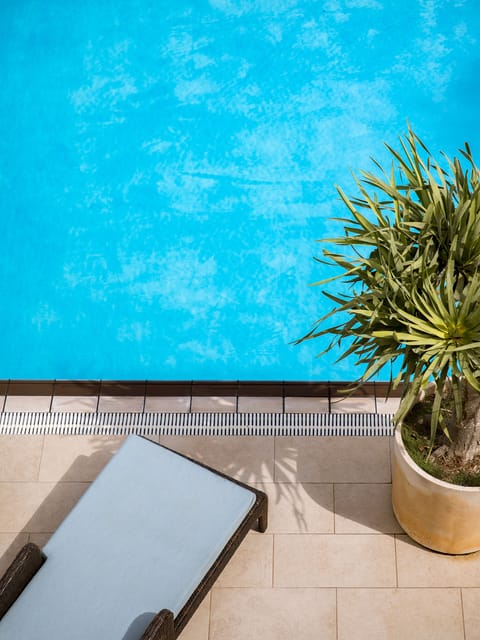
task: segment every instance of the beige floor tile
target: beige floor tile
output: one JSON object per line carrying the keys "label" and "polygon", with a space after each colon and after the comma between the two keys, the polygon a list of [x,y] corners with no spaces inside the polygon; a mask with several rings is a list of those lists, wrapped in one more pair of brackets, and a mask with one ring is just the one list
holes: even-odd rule
{"label": "beige floor tile", "polygon": [[39,481],[75,481],[86,482],[94,480],[99,473],[124,441],[124,437],[106,436],[49,436],[45,438],[39,476]]}
{"label": "beige floor tile", "polygon": [[189,412],[190,408],[190,396],[147,396],[145,400],[145,412],[174,413],[182,413]]}
{"label": "beige floor tile", "polygon": [[218,589],[213,591],[212,596],[210,640],[336,640],[335,589]]}
{"label": "beige floor tile", "polygon": [[52,403],[52,412],[79,412],[92,413],[97,410],[98,398],[97,396],[54,396]]}
{"label": "beige floor tile", "polygon": [[160,436],[156,434],[155,435],[146,433],[142,435],[144,438],[149,440],[153,442],[158,444],[160,440]]}
{"label": "beige floor tile", "polygon": [[24,533],[0,533],[0,578],[4,574],[17,554],[28,541],[28,534]]}
{"label": "beige floor tile", "polygon": [[98,412],[118,412],[139,413],[143,412],[144,406],[144,396],[99,396]]}
{"label": "beige floor tile", "polygon": [[343,398],[339,399],[335,398],[331,398],[331,413],[375,413],[376,409],[375,401],[375,397],[351,397],[349,398]]}
{"label": "beige floor tile", "polygon": [[50,411],[51,402],[52,400],[51,396],[7,396],[4,410],[7,412],[24,412],[28,411],[37,412],[46,412]]}
{"label": "beige floor tile", "polygon": [[0,482],[7,481],[34,481],[38,479],[39,469],[44,437],[42,436],[28,436],[17,435],[13,436],[0,436]]}
{"label": "beige floor tile", "polygon": [[52,532],[38,533],[30,533],[28,541],[33,543],[42,548],[45,546],[53,534],[53,530]]}
{"label": "beige floor tile", "polygon": [[238,399],[238,413],[283,413],[283,399],[280,397],[254,397],[240,396]]}
{"label": "beige floor tile", "polygon": [[415,543],[407,535],[397,535],[396,540],[396,545],[398,576],[398,587],[480,587],[480,552],[459,556],[452,556],[433,552]]}
{"label": "beige floor tile", "polygon": [[464,640],[460,592],[456,589],[338,589],[338,640]]}
{"label": "beige floor tile", "polygon": [[265,533],[250,532],[241,544],[230,562],[224,570],[215,584],[215,587],[272,587],[273,557],[273,536]]}
{"label": "beige floor tile", "polygon": [[261,437],[240,436],[236,437],[224,436],[215,437],[207,436],[162,436],[159,441],[163,444],[242,481],[248,483],[273,481],[274,437]]}
{"label": "beige floor tile", "polygon": [[236,397],[226,396],[192,396],[191,408],[192,412],[236,412]]}
{"label": "beige floor tile", "polygon": [[179,637],[179,640],[209,640],[210,610],[211,595],[209,593],[197,609]]}
{"label": "beige floor tile", "polygon": [[369,483],[367,484],[338,484],[334,485],[335,507],[335,533],[342,533],[404,533],[394,516],[391,502],[391,484],[377,484]]}
{"label": "beige floor tile", "polygon": [[461,589],[465,630],[465,640],[478,640],[480,633],[480,588]]}
{"label": "beige floor tile", "polygon": [[88,487],[88,483],[67,482],[63,483],[32,483],[28,482],[14,483],[0,483],[0,533],[33,532],[50,532],[56,529],[60,523],[70,511]]}
{"label": "beige floor tile", "polygon": [[302,484],[294,483],[260,483],[256,486],[267,493],[269,502],[268,513],[268,533],[334,533],[333,493],[333,485],[309,483]]}
{"label": "beige floor tile", "polygon": [[286,535],[278,534],[274,540],[274,587],[396,587],[394,538],[386,535]]}
{"label": "beige floor tile", "polygon": [[328,398],[300,397],[285,397],[285,413],[329,413],[329,402]]}
{"label": "beige floor tile", "polygon": [[390,399],[382,398],[377,398],[376,402],[377,404],[377,413],[387,414],[396,412],[400,403],[400,398],[388,398]]}
{"label": "beige floor tile", "polygon": [[355,482],[368,483],[383,483],[391,481],[389,445],[389,440],[385,437],[277,437],[275,441],[275,481],[280,482],[310,482],[351,483]]}

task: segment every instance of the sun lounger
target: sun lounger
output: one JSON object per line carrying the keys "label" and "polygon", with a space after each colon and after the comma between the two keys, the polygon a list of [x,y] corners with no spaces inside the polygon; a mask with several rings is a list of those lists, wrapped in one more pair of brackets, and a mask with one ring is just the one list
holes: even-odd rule
{"label": "sun lounger", "polygon": [[172,640],[178,636],[252,526],[264,531],[267,524],[267,500],[264,494],[155,443],[137,436],[130,436],[53,535],[42,551],[32,543],[24,547],[0,582],[0,639],[12,640]]}

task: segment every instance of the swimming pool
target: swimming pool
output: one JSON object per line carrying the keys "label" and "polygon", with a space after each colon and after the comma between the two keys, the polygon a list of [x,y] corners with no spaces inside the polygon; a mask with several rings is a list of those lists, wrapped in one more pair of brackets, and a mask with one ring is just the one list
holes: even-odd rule
{"label": "swimming pool", "polygon": [[405,131],[407,118],[434,153],[442,149],[451,155],[467,139],[475,152],[480,146],[478,123],[480,14],[476,0],[326,0],[159,0],[72,1],[4,0],[0,7],[0,62],[3,77],[0,95],[0,210],[2,214],[0,378],[206,379],[275,380],[354,379],[358,374],[351,361],[335,365],[336,353],[315,360],[320,344],[291,345],[326,308],[320,292],[307,284],[325,276],[311,258],[320,252],[315,240],[336,232],[328,217],[340,213],[334,182],[352,190],[351,169],[370,168],[370,155],[383,159],[382,140],[392,143]]}

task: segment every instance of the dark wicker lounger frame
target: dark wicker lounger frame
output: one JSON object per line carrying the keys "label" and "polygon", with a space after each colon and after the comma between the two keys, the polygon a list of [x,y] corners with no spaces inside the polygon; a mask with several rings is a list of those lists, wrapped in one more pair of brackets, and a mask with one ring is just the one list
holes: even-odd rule
{"label": "dark wicker lounger frame", "polygon": [[[223,548],[210,569],[205,575],[191,595],[187,602],[175,618],[172,612],[167,609],[163,609],[157,614],[139,640],[174,640],[178,637],[229,561],[251,528],[255,528],[262,533],[266,530],[268,522],[268,503],[266,494],[188,457],[175,452],[190,461],[252,492],[257,496],[255,502],[239,526]],[[28,543],[20,551],[0,581],[0,620],[5,614],[43,564],[47,559],[39,547],[33,543]],[[169,517],[165,512],[164,516]]]}

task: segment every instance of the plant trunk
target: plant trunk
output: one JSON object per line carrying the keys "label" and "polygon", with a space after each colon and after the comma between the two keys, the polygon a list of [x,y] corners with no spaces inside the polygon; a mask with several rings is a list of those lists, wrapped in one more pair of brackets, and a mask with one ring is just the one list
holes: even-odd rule
{"label": "plant trunk", "polygon": [[480,394],[464,380],[462,382],[463,408],[463,413],[461,422],[457,424],[457,428],[453,443],[453,453],[465,462],[472,460],[475,456],[480,455]]}

